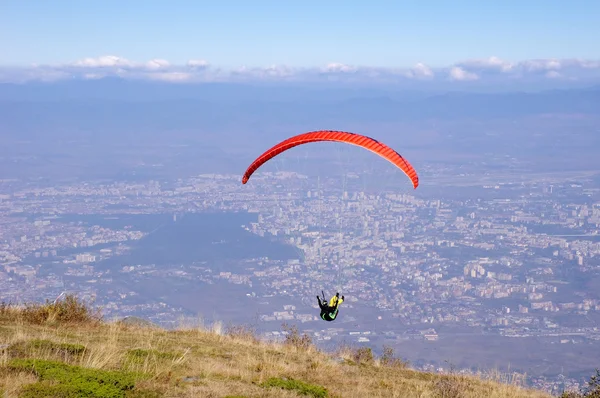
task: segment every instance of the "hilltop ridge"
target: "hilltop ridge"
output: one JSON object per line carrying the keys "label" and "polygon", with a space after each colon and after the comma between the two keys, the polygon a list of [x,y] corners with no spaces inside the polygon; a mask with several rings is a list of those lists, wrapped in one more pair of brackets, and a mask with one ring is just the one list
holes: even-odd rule
{"label": "hilltop ridge", "polygon": [[0,389],[6,397],[243,397],[471,397],[520,397],[533,398],[550,397],[546,393],[520,387],[515,379],[511,384],[491,380],[489,375],[481,377],[427,373],[413,370],[388,348],[382,357],[376,359],[369,348],[343,347],[333,354],[322,352],[313,345],[309,336],[299,334],[295,327],[284,326],[288,333],[284,342],[263,342],[256,338],[252,330],[243,326],[224,327],[217,323],[211,327],[183,326],[175,330],[166,330],[146,322],[105,322],[98,313],[71,295],[54,303],[19,306],[0,304]]}

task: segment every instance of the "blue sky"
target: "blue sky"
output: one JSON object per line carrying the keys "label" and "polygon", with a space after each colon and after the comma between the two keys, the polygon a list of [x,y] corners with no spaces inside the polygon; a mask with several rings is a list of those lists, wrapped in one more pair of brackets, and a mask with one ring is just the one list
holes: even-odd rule
{"label": "blue sky", "polygon": [[172,64],[184,64],[190,59],[202,59],[225,68],[244,66],[261,67],[275,64],[296,67],[322,66],[332,62],[358,66],[405,67],[421,62],[433,68],[451,65],[459,61],[496,56],[508,62],[530,59],[565,58],[598,59],[600,31],[600,1],[554,0],[400,1],[322,1],[198,0],[194,1],[56,0],[1,0],[0,5],[0,66],[20,66],[70,63],[86,57],[113,55],[142,62],[155,58],[168,60]]}

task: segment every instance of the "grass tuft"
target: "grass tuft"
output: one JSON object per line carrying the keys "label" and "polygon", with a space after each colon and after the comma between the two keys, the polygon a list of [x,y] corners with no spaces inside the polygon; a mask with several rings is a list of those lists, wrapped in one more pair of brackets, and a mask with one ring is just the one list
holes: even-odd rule
{"label": "grass tuft", "polygon": [[407,360],[404,360],[395,356],[394,348],[387,346],[383,345],[383,351],[382,355],[379,359],[380,364],[387,367],[404,369],[408,367],[409,363]]}
{"label": "grass tuft", "polygon": [[260,341],[257,336],[256,328],[252,327],[248,325],[228,325],[225,331],[225,335],[230,337],[236,340],[241,341],[249,342],[253,344],[258,344]]}
{"label": "grass tuft", "polygon": [[285,323],[282,325],[282,329],[287,333],[285,337],[284,343],[285,345],[294,347],[300,350],[307,350],[310,348],[314,348],[313,345],[312,338],[304,332],[301,336],[296,325],[291,326]]}
{"label": "grass tuft", "polygon": [[86,348],[84,345],[67,343],[57,343],[49,340],[41,339],[34,339],[29,341],[21,341],[10,345],[7,350],[8,354],[11,358],[49,357],[55,357],[65,361],[81,358],[85,352]]}
{"label": "grass tuft", "polygon": [[102,321],[101,311],[92,309],[90,305],[79,299],[74,295],[66,295],[63,299],[52,302],[48,300],[43,304],[37,303],[30,303],[20,306],[4,302],[0,303],[0,321],[24,322],[39,325],[48,324],[52,325],[61,324],[97,324]]}
{"label": "grass tuft", "polygon": [[163,352],[155,350],[135,349],[131,349],[133,350],[128,350],[127,355],[129,359],[133,362],[138,363],[142,363],[146,360],[152,358],[158,360],[174,360],[181,356],[181,354],[174,353],[168,352]]}

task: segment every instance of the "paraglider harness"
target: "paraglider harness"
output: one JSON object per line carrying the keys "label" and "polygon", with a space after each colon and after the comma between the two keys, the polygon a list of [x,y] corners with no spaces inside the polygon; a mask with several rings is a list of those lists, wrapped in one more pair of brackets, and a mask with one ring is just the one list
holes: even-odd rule
{"label": "paraglider harness", "polygon": [[327,321],[331,321],[335,320],[338,314],[338,307],[344,299],[343,295],[340,301],[339,292],[331,299],[329,303],[325,300],[324,292],[322,291],[323,300],[317,294],[317,297],[320,309],[320,316],[323,320]]}

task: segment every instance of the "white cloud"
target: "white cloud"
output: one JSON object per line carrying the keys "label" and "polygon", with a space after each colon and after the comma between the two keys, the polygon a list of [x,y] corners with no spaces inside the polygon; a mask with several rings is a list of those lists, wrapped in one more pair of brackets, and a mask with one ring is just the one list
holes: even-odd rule
{"label": "white cloud", "polygon": [[528,60],[521,63],[525,70],[534,72],[535,71],[557,70],[561,69],[563,65],[561,61],[556,59],[544,59],[542,60]]}
{"label": "white cloud", "polygon": [[[283,79],[288,80],[291,78],[295,78],[302,75],[300,70],[283,65],[271,65],[271,66],[262,68],[258,67],[250,67],[242,66],[231,71],[231,76],[237,80],[249,78],[265,80],[266,79],[281,80]],[[221,75],[227,72],[219,71]]]}
{"label": "white cloud", "polygon": [[169,62],[163,59],[152,59],[146,63],[146,67],[149,69],[162,69],[166,68],[170,66]]}
{"label": "white cloud", "polygon": [[193,80],[193,75],[189,73],[181,72],[160,72],[158,73],[149,73],[145,75],[150,79],[154,80],[170,82],[185,82]]}
{"label": "white cloud", "polygon": [[460,67],[455,66],[450,69],[449,76],[451,80],[460,81],[467,81],[478,80],[479,76],[475,73],[469,72],[464,69]]}
{"label": "white cloud", "polygon": [[295,71],[291,68],[284,65],[283,66],[277,65],[272,65],[272,66],[265,68],[264,71],[268,76],[277,77],[288,77],[293,75]]}
{"label": "white cloud", "polygon": [[431,77],[429,76],[433,76],[433,73],[431,69],[427,66],[422,63],[417,63],[413,69],[413,70],[417,75]]}
{"label": "white cloud", "polygon": [[55,65],[43,65],[37,64],[30,67],[0,67],[0,81],[12,81],[19,82],[35,80],[51,81],[69,79],[96,79],[113,76],[129,79],[147,79],[174,82],[237,81],[261,80],[265,81],[340,82],[347,84],[418,84],[425,81],[433,82],[450,80],[458,84],[472,81],[493,82],[497,84],[504,82],[526,82],[540,79],[587,82],[597,85],[600,81],[600,60],[566,59],[538,59],[509,62],[494,56],[482,59],[470,59],[445,67],[432,68],[423,63],[418,63],[408,68],[392,68],[372,66],[357,66],[340,63],[330,63],[324,66],[306,67],[292,67],[284,65],[274,65],[263,67],[244,67],[227,69],[211,66],[208,61],[201,59],[190,59],[183,65],[173,64],[159,57],[139,62],[115,55],[107,55],[98,57],[84,58],[70,63]]}
{"label": "white cloud", "polygon": [[352,66],[340,63],[328,63],[322,70],[323,72],[328,73],[349,73],[354,72],[358,69],[357,68]]}
{"label": "white cloud", "polygon": [[510,72],[516,66],[509,62],[503,60],[495,56],[492,56],[486,59],[477,59],[469,60],[462,62],[458,65],[464,68],[472,70],[472,69],[489,70],[495,70],[503,72]]}
{"label": "white cloud", "polygon": [[95,58],[85,58],[77,61],[73,63],[74,66],[81,67],[95,68],[102,67],[109,67],[122,66],[131,67],[135,65],[132,62],[124,58],[112,55],[108,55]]}
{"label": "white cloud", "polygon": [[430,79],[434,77],[434,72],[429,67],[422,63],[417,63],[414,67],[408,70],[405,74],[406,77],[418,79]]}
{"label": "white cloud", "polygon": [[[513,63],[501,59],[497,57],[490,57],[486,59],[467,60],[456,64],[455,67],[461,68],[463,71],[477,75],[480,80],[493,78],[497,80],[504,77],[513,81],[518,80],[538,78],[550,78],[555,79],[559,77],[570,80],[598,78],[598,72],[595,71],[600,68],[600,61],[596,60],[566,59],[537,59],[525,60]],[[456,73],[457,77],[463,74]]]}

